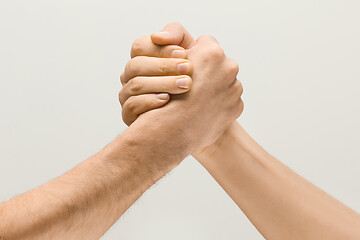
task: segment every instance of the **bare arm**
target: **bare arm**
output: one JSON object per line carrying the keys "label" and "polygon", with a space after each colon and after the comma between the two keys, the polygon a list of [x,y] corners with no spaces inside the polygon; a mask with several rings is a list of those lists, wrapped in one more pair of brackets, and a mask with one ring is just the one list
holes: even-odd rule
{"label": "bare arm", "polygon": [[[167,172],[177,165],[185,157],[189,154],[187,146],[177,140],[181,138],[175,127],[171,127],[165,122],[158,121],[148,123],[139,121],[102,150],[67,173],[33,190],[0,204],[0,239],[99,239],[110,227],[143,192]],[[179,138],[172,138],[169,142],[169,137],[176,134]]]}
{"label": "bare arm", "polygon": [[[247,134],[238,123],[234,122],[228,130],[213,144],[206,147],[201,151],[193,154],[225,190],[241,209],[264,237],[269,240],[288,239],[297,239],[301,240],[320,239],[338,240],[349,239],[360,239],[360,215],[301,177],[270,155]],[[189,39],[188,33],[178,24],[172,24],[165,29],[166,33],[154,34],[152,40],[157,44],[181,44],[181,39]],[[146,106],[145,102],[137,104]]]}
{"label": "bare arm", "polygon": [[[0,239],[98,239],[146,189],[166,173],[180,163],[183,158],[214,142],[242,112],[242,103],[240,98],[242,87],[236,79],[237,65],[226,57],[217,43],[212,37],[200,37],[188,56],[199,70],[192,72],[191,65],[188,60],[172,57],[168,65],[158,54],[173,54],[172,48],[166,47],[159,49],[150,42],[153,50],[148,57],[136,57],[136,51],[132,51],[132,57],[120,78],[128,87],[120,93],[120,101],[124,106],[124,120],[129,123],[137,119],[128,130],[98,153],[67,173],[40,187],[1,204],[0,205]],[[172,86],[171,93],[184,93],[191,87],[178,80],[186,77],[186,83],[191,84],[191,78],[186,75],[192,73],[192,78],[196,80],[192,87],[193,92],[176,96],[165,106],[142,115],[138,119],[138,113],[143,110],[135,103],[145,101],[151,109],[165,105],[169,99],[160,97],[154,92],[137,96],[128,93],[140,92],[147,89],[140,84],[149,79],[159,83],[159,78],[168,82],[157,90],[163,91],[166,86]],[[208,92],[201,91],[206,86]],[[220,79],[225,84],[218,84]],[[138,49],[135,44],[132,49]]]}
{"label": "bare arm", "polygon": [[345,239],[360,239],[360,215],[338,201],[298,175],[269,154],[250,137],[239,124],[234,123],[220,140],[215,148],[201,154],[196,157],[243,211],[263,236],[268,240],[283,239],[332,239],[336,240]]}

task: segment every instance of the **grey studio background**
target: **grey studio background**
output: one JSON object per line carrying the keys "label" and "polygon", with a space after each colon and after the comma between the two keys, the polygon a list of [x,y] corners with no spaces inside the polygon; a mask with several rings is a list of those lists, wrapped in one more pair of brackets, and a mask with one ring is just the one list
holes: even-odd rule
{"label": "grey studio background", "polygon": [[[117,95],[120,88],[119,76],[128,60],[131,44],[136,38],[159,30],[168,22],[179,21],[196,37],[205,34],[215,35],[229,57],[239,62],[241,70],[239,77],[244,86],[245,110],[239,121],[256,140],[284,163],[312,182],[354,209],[360,212],[360,108],[359,104],[360,72],[360,2],[356,0],[254,1],[167,1],[163,0],[143,1],[92,1],[86,0],[58,1],[0,1],[0,77],[1,81],[0,108],[0,202],[38,186],[65,172],[97,151],[126,129],[121,119]],[[201,166],[189,156],[183,163],[144,194],[109,231],[102,239],[180,239],[208,240],[229,239],[263,239],[240,210]]]}

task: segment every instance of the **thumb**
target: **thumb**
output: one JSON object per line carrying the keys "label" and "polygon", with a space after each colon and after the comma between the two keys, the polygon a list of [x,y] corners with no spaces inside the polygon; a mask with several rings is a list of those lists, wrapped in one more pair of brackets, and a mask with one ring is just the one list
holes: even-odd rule
{"label": "thumb", "polygon": [[182,47],[186,49],[188,49],[192,47],[196,44],[195,40],[193,38],[181,24],[177,22],[173,22],[173,23],[168,24],[164,27],[162,31],[155,33],[151,35],[151,38],[154,44],[159,45],[177,45]]}

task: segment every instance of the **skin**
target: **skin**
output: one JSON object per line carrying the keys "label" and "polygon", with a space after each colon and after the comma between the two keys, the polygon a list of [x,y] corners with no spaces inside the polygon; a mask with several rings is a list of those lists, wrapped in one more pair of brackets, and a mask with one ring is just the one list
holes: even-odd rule
{"label": "skin", "polygon": [[[309,240],[314,239],[340,240],[347,239],[360,239],[360,215],[318,188],[291,170],[264,150],[260,145],[256,143],[237,122],[233,122],[227,130],[213,143],[199,152],[192,154],[208,171],[224,189],[246,215],[262,235],[268,240],[289,239]],[[152,44],[157,45],[178,44],[189,51],[193,43],[190,34],[178,23],[173,23],[166,26],[162,32],[151,35]],[[137,104],[143,105],[144,110],[148,103],[139,101]],[[147,42],[143,48],[137,47],[145,50],[151,43]],[[157,83],[151,83],[155,89]],[[144,115],[148,113],[145,109]],[[136,54],[141,55],[141,51]],[[194,71],[198,70],[194,66]],[[169,92],[163,89],[161,91]]]}
{"label": "skin", "polygon": [[[201,36],[196,41],[192,39],[193,41],[191,48],[186,50],[187,60],[171,58],[162,58],[157,51],[150,53],[149,49],[145,49],[151,42],[150,37],[144,37],[135,41],[136,48],[131,51],[133,57],[127,64],[124,72],[121,76],[121,81],[124,86],[119,95],[119,100],[123,107],[122,114],[125,123],[129,125],[139,117],[165,109],[171,112],[178,112],[181,105],[182,117],[188,120],[182,123],[183,129],[191,129],[192,136],[189,136],[191,145],[195,146],[193,154],[199,153],[203,151],[210,145],[215,143],[235,119],[239,117],[243,109],[243,104],[241,97],[243,90],[242,86],[236,78],[239,68],[236,62],[226,57],[223,51],[216,40],[212,37],[208,36]],[[185,93],[172,96],[172,100],[165,106],[143,114],[139,116],[140,110],[145,108],[154,109],[154,105],[161,106],[165,104],[165,100],[160,103],[156,96],[155,92],[160,88],[163,93],[167,85],[171,87],[165,92],[169,93],[180,90],[176,85],[176,79],[183,78],[186,73],[190,75],[192,80],[191,86],[191,90]],[[187,72],[178,72],[178,66],[184,63],[189,63],[190,65]],[[213,123],[223,127],[209,131],[208,129]],[[201,136],[206,135],[205,141],[197,137],[197,133]],[[141,56],[139,53],[143,51],[147,52],[147,56]],[[140,43],[144,43],[144,49],[140,47]],[[173,118],[170,114],[165,118]],[[201,56],[207,55],[206,59]],[[202,90],[207,88],[207,92]],[[144,93],[145,88],[148,92]]]}
{"label": "skin", "polygon": [[[210,37],[202,37],[195,42],[192,50],[183,55],[179,52],[173,53],[174,49],[182,49],[177,46],[153,46],[158,57],[138,57],[136,53],[138,46],[134,44],[131,54],[133,58],[126,67],[126,72],[120,78],[126,84],[135,79],[142,83],[138,78],[145,73],[151,77],[160,76],[166,78],[171,74],[186,76],[190,75],[193,80],[192,91],[178,96],[172,96],[172,101],[162,107],[143,114],[120,136],[99,152],[63,175],[39,187],[0,204],[0,239],[99,239],[142,193],[161,177],[179,164],[185,157],[204,148],[215,141],[242,112],[242,103],[240,97],[242,89],[236,78],[237,69],[233,61],[226,58],[216,41]],[[124,97],[124,106],[132,113],[140,112],[133,97]],[[167,101],[153,95],[136,99],[156,102],[152,107],[163,104]],[[170,86],[174,87],[168,92],[181,93],[189,89],[175,89],[175,85],[170,84],[174,79],[169,77],[169,85],[162,86],[162,90]],[[183,66],[178,69],[178,64],[191,61],[187,71]],[[138,64],[145,60],[148,65],[138,70]],[[127,90],[145,93],[140,88],[132,87]],[[172,58],[165,63],[161,57],[167,57],[170,52]],[[214,98],[214,92],[222,92]],[[206,86],[208,92],[201,91]],[[132,98],[133,104],[127,104]],[[151,66],[159,66],[154,70]],[[200,111],[204,112],[199,116]]]}
{"label": "skin", "polygon": [[[174,146],[174,144],[182,138],[175,139],[174,143],[166,143],[167,138],[165,134],[157,133],[160,129],[156,126],[150,127],[140,123],[136,124],[98,153],[63,175],[33,190],[0,204],[0,239],[9,239],[13,240],[24,239],[99,239],[110,227],[142,193],[156,181],[180,162],[187,151],[187,145]],[[159,140],[151,142],[154,135],[158,136]],[[149,152],[150,147],[154,150]]]}

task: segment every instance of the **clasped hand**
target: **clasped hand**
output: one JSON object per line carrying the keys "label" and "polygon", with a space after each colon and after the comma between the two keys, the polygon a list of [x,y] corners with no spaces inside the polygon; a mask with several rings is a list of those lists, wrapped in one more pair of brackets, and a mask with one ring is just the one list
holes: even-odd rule
{"label": "clasped hand", "polygon": [[172,115],[173,126],[181,127],[185,134],[185,139],[180,139],[187,142],[193,146],[192,154],[204,153],[215,147],[215,143],[220,141],[222,136],[231,123],[240,116],[243,110],[243,103],[240,97],[243,91],[241,83],[236,79],[239,69],[238,64],[233,60],[227,58],[215,38],[208,36],[201,36],[195,41],[187,31],[178,23],[170,23],[161,32],[139,38],[134,43],[131,50],[131,59],[126,65],[125,70],[120,77],[123,87],[119,94],[119,100],[122,106],[122,114],[125,124],[130,125],[139,118],[145,121],[153,121],[146,113],[152,110],[163,111],[167,116]]}

